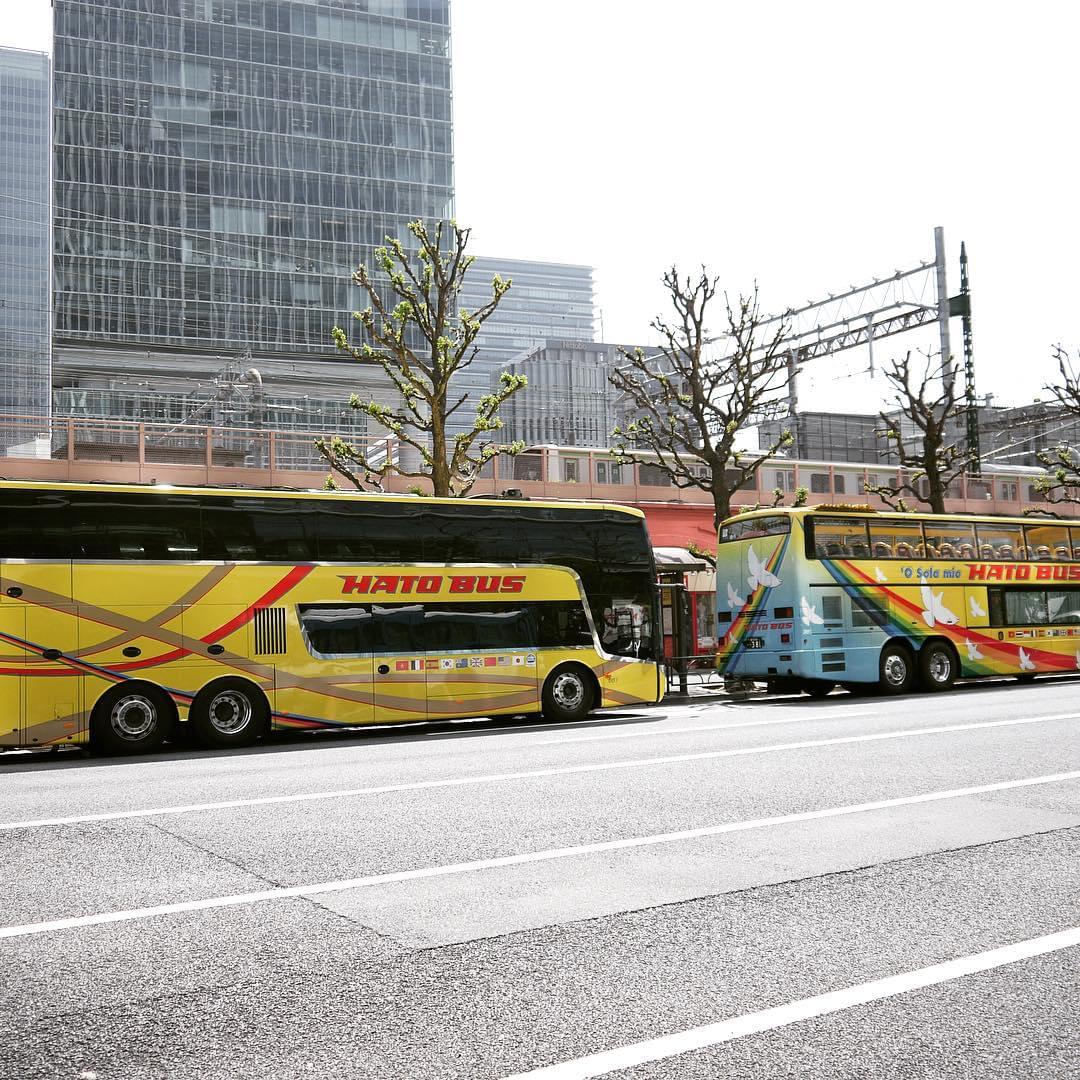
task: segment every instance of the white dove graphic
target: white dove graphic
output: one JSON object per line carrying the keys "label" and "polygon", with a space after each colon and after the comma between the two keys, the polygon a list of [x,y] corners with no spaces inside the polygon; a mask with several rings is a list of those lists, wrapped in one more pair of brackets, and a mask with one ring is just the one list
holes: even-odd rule
{"label": "white dove graphic", "polygon": [[886,576],[879,567],[875,565],[874,570],[876,580],[880,583],[883,583],[887,581],[887,577]]}
{"label": "white dove graphic", "polygon": [[743,606],[745,602],[744,598],[739,596],[732,584],[728,581],[727,586],[727,595],[729,605],[734,608]]}
{"label": "white dove graphic", "polygon": [[780,585],[780,579],[766,568],[764,563],[760,560],[751,545],[748,549],[748,567],[750,572],[747,580],[750,590],[754,591],[758,586],[773,587]]}
{"label": "white dove graphic", "polygon": [[983,654],[980,652],[976,643],[969,640],[965,642],[969,661],[973,661],[983,659]]}
{"label": "white dove graphic", "polygon": [[985,617],[986,613],[979,603],[975,596],[969,596],[969,606],[972,617],[977,618]]}
{"label": "white dove graphic", "polygon": [[808,603],[805,597],[801,597],[801,617],[804,629],[808,629],[812,624],[823,625],[823,618],[815,611],[815,606]]}
{"label": "white dove graphic", "polygon": [[1030,658],[1028,654],[1023,647],[1019,647],[1019,663],[1021,671],[1031,671],[1035,669],[1036,665]]}
{"label": "white dove graphic", "polygon": [[957,616],[944,605],[942,592],[934,594],[929,586],[924,584],[921,588],[921,595],[924,609],[921,613],[925,623],[929,627],[933,627],[937,624],[946,625],[956,625],[959,621]]}

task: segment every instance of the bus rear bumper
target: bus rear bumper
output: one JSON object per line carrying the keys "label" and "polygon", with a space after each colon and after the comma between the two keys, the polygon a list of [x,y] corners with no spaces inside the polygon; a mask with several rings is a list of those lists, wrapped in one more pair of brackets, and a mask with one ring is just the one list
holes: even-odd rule
{"label": "bus rear bumper", "polygon": [[717,669],[722,675],[764,681],[776,678],[808,679],[841,683],[877,683],[879,675],[880,644],[824,649],[803,649],[783,652],[771,650],[744,650],[734,654],[718,656]]}

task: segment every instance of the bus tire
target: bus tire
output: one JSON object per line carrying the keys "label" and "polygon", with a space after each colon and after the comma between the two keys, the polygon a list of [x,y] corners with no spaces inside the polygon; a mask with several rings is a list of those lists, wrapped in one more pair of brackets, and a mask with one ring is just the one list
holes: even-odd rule
{"label": "bus tire", "polygon": [[202,745],[213,748],[245,747],[251,745],[268,729],[269,709],[262,691],[252,683],[242,678],[230,677],[217,680],[204,686],[194,698],[190,711],[190,720],[197,738]]}
{"label": "bus tire", "polygon": [[171,700],[162,690],[150,683],[134,682],[116,685],[104,693],[95,705],[91,714],[91,745],[95,750],[112,754],[146,753],[157,750],[172,733],[176,722],[175,708]]}
{"label": "bus tire", "polygon": [[958,659],[952,648],[944,642],[932,641],[921,648],[918,663],[920,684],[923,689],[930,692],[946,691],[952,688],[958,675]]}
{"label": "bus tire", "polygon": [[907,646],[893,641],[882,648],[879,661],[879,685],[884,693],[892,695],[909,693],[914,685],[916,672],[913,654]]}
{"label": "bus tire", "polygon": [[561,722],[576,721],[586,716],[593,706],[594,696],[591,674],[579,664],[565,664],[555,669],[546,679],[542,693],[543,716],[550,720]]}

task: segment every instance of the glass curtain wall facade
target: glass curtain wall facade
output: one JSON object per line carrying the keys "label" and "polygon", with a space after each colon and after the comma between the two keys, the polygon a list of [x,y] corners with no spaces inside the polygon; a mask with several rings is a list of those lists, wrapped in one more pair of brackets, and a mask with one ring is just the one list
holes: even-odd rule
{"label": "glass curtain wall facade", "polygon": [[762,421],[759,427],[759,445],[765,446],[777,441],[785,430],[791,431],[797,441],[790,450],[790,456],[812,461],[861,462],[873,464],[895,460],[895,456],[887,453],[888,446],[877,434],[882,422],[877,415],[808,412],[801,412],[796,417]]}
{"label": "glass curtain wall facade", "polygon": [[449,0],[55,0],[55,339],[57,343],[208,349],[269,355],[333,351],[329,333],[358,304],[350,273],[387,234],[404,237],[407,220],[447,217],[452,203]]}
{"label": "glass curtain wall facade", "polygon": [[470,269],[460,297],[460,305],[471,311],[490,300],[492,279],[497,272],[503,279],[512,279],[512,286],[494,313],[485,323],[477,340],[478,354],[475,369],[484,371],[488,378],[507,367],[516,356],[550,339],[592,342],[595,338],[593,268],[584,266],[500,258],[477,257]]}
{"label": "glass curtain wall facade", "polygon": [[[593,268],[583,266],[478,256],[470,268],[459,296],[459,307],[473,312],[491,300],[491,281],[495,275],[512,280],[512,287],[486,322],[476,340],[477,353],[474,362],[456,377],[454,388],[459,394],[468,393],[471,400],[479,398],[497,385],[498,372],[509,369],[513,358],[553,337],[585,342],[594,340]],[[467,417],[456,416],[450,427],[451,433],[469,425],[473,412]],[[533,392],[528,389],[516,395],[518,399]],[[507,405],[500,411],[505,423]]]}
{"label": "glass curtain wall facade", "polygon": [[507,441],[522,440],[528,445],[547,444],[602,448],[609,446],[609,435],[615,424],[616,391],[608,381],[619,357],[618,347],[610,344],[557,341],[548,341],[545,345],[519,357],[509,365],[509,371],[528,377],[528,389],[508,400],[501,411],[505,426],[504,435]]}
{"label": "glass curtain wall facade", "polygon": [[[47,54],[0,48],[0,413],[46,418],[50,412],[51,360],[50,276],[51,258],[50,159],[51,155],[50,68]],[[22,440],[9,432],[4,438]]]}

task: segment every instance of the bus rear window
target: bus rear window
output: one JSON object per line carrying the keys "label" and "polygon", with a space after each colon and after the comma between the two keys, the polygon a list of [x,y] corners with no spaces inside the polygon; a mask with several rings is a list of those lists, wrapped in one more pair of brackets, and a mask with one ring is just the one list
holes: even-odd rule
{"label": "bus rear window", "polygon": [[743,520],[728,521],[722,525],[720,533],[720,543],[758,538],[766,536],[786,534],[790,532],[790,519],[783,515],[770,516]]}

